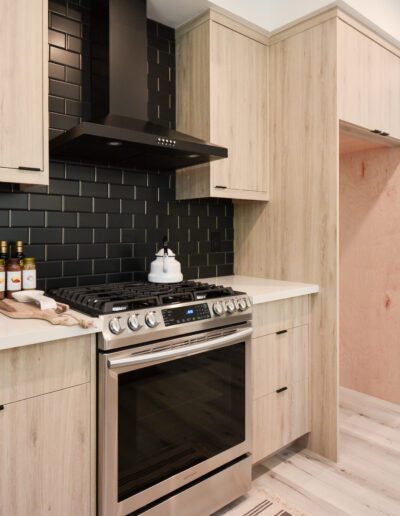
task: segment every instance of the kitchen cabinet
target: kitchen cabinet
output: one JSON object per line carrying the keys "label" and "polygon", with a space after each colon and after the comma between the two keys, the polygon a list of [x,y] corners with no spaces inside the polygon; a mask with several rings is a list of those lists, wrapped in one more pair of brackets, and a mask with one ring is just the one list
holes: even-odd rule
{"label": "kitchen cabinet", "polygon": [[338,20],[338,80],[339,102],[339,118],[344,121],[371,130],[380,130],[400,140],[400,57],[394,53],[344,21]]}
{"label": "kitchen cabinet", "polygon": [[76,514],[86,516],[95,515],[95,336],[83,336],[0,351],[0,479],[0,513],[18,516],[46,514],[58,516]]}
{"label": "kitchen cabinet", "polygon": [[[316,283],[320,285],[320,293],[310,302],[309,333],[309,383],[310,430],[305,445],[312,451],[332,460],[337,460],[338,440],[339,264],[339,242],[341,208],[339,198],[340,154],[373,149],[393,153],[392,147],[400,145],[400,97],[399,68],[400,50],[378,33],[342,9],[332,7],[302,20],[272,34],[269,39],[268,80],[269,109],[270,203],[238,203],[235,207],[235,273],[282,280]],[[357,177],[372,175],[364,158],[357,171]],[[372,129],[387,131],[391,136],[371,134]]]}
{"label": "kitchen cabinet", "polygon": [[191,168],[177,171],[176,180],[176,194],[178,199],[206,197],[225,197],[235,199],[268,200],[267,119],[267,74],[268,56],[265,36],[237,23],[211,10],[204,15],[177,30],[176,48],[177,116],[177,130],[228,148],[228,158]]}
{"label": "kitchen cabinet", "polygon": [[264,396],[253,401],[253,463],[257,462],[286,446],[309,431],[308,392],[308,383],[304,381],[296,384],[292,384],[286,387],[283,391],[271,393],[270,395]]}
{"label": "kitchen cabinet", "polygon": [[0,29],[0,45],[2,56],[0,62],[0,75],[2,79],[0,85],[0,181],[29,184],[48,184],[48,35],[48,0],[3,0],[1,6]]}
{"label": "kitchen cabinet", "polygon": [[254,329],[251,350],[252,405],[253,445],[252,455],[254,463],[277,451],[310,431],[308,386],[309,376],[308,296],[293,298],[253,306],[253,325]]}

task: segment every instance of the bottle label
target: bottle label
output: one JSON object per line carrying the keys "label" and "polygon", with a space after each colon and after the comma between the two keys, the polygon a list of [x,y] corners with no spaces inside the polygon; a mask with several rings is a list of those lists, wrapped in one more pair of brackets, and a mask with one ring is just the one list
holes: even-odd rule
{"label": "bottle label", "polygon": [[21,290],[21,271],[8,271],[7,274],[7,291],[17,291]]}
{"label": "bottle label", "polygon": [[4,292],[5,290],[6,285],[5,284],[5,280],[6,276],[4,271],[0,271],[0,292]]}
{"label": "bottle label", "polygon": [[36,289],[36,271],[35,269],[29,270],[30,269],[26,270],[23,270],[22,277],[23,275],[23,289]]}

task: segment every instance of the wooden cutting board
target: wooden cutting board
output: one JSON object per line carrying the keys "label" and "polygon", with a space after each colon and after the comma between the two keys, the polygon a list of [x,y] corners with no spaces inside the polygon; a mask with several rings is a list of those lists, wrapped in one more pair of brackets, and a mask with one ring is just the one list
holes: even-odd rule
{"label": "wooden cutting board", "polygon": [[84,319],[80,319],[68,312],[69,306],[61,303],[57,303],[57,309],[42,310],[34,303],[22,303],[9,299],[0,300],[0,313],[8,317],[18,319],[38,319],[45,320],[54,325],[61,325],[68,326],[79,325],[84,328],[88,328],[94,325],[92,322]]}

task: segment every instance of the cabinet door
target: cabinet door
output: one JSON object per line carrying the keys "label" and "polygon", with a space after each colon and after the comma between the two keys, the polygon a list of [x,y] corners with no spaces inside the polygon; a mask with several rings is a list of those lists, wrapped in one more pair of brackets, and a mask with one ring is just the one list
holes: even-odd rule
{"label": "cabinet door", "polygon": [[13,516],[40,515],[68,516],[75,515],[85,516],[90,514],[90,384],[88,383],[45,395],[6,405],[0,414],[0,514]]}
{"label": "cabinet door", "polygon": [[0,12],[0,46],[1,50],[0,71],[0,180],[4,180],[2,175],[1,168],[16,169],[23,167],[44,170],[44,91],[45,86],[43,78],[44,58],[43,60],[44,35],[43,0],[2,0]]}
{"label": "cabinet door", "polygon": [[257,462],[280,449],[310,431],[309,413],[308,404],[308,381],[303,381],[288,387],[285,391],[279,392],[275,392],[257,399],[253,401],[253,463]]}
{"label": "cabinet door", "polygon": [[230,189],[263,192],[267,191],[268,172],[267,167],[267,48],[262,44],[250,38],[214,22],[211,26],[211,56],[210,101],[211,106],[210,133],[211,142],[228,147],[228,158],[214,162],[211,166],[211,187],[221,186]]}
{"label": "cabinet door", "polygon": [[253,339],[251,347],[252,381],[252,397],[255,399],[270,394],[283,387],[292,385],[308,378],[308,326],[301,326],[296,328],[290,329],[283,333],[277,333]]}
{"label": "cabinet door", "polygon": [[390,133],[392,137],[400,138],[400,104],[399,100],[400,82],[400,59],[388,50],[344,22],[338,21],[338,59],[339,115],[340,119],[370,130],[378,129]]}

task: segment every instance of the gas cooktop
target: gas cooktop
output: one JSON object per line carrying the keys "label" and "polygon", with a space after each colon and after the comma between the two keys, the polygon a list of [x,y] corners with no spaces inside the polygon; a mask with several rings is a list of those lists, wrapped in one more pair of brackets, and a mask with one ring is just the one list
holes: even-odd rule
{"label": "gas cooktop", "polygon": [[160,284],[145,282],[127,282],[75,287],[69,287],[54,289],[48,292],[47,295],[59,301],[67,304],[74,309],[93,316],[127,311],[188,302],[233,296],[240,293],[234,292],[232,288],[193,281],[185,281],[180,283],[170,284]]}

